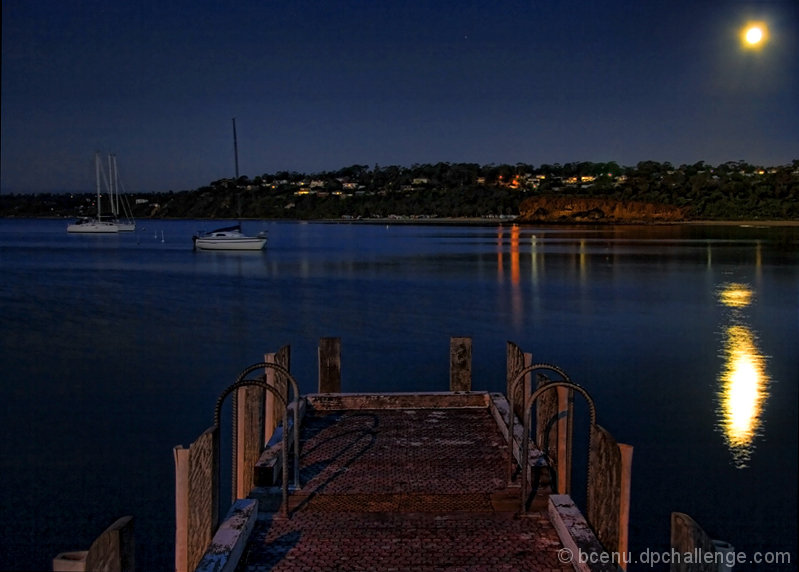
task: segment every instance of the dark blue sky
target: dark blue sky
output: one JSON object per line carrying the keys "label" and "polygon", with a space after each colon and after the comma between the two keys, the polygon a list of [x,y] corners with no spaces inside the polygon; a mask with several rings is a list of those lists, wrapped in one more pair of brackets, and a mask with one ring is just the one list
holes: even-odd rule
{"label": "dark blue sky", "polygon": [[[645,160],[685,163],[743,160],[764,165],[781,165],[799,157],[799,3],[795,0],[498,1],[483,0],[241,1],[173,0],[106,1],[5,0],[2,4],[2,192],[94,190],[94,151],[116,153],[123,183],[129,192],[192,189],[234,174],[231,118],[237,117],[240,173],[251,176],[287,169],[310,173],[356,164],[405,165],[440,162],[531,163],[614,160],[626,166]],[[742,50],[739,32],[747,20],[761,20],[769,25],[769,41],[760,51]]]}

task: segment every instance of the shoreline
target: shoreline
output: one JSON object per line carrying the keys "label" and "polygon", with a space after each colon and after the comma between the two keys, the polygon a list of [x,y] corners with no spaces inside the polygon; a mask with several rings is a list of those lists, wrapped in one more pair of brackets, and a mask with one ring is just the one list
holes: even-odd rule
{"label": "shoreline", "polygon": [[[518,218],[458,217],[397,218],[335,219],[252,218],[248,217],[210,218],[160,217],[156,218],[144,217],[135,220],[141,221],[178,220],[221,221],[239,220],[245,221],[290,222],[314,222],[330,224],[371,224],[481,226],[496,226],[506,224],[533,226],[576,226],[597,227],[620,226],[674,226],[679,225],[702,226],[775,227],[799,227],[799,220],[712,220],[638,221],[609,221],[605,222],[571,221],[525,221]],[[62,220],[67,221],[72,220],[76,217],[42,216],[18,217],[3,215],[0,219]]]}
{"label": "shoreline", "polygon": [[[445,218],[414,219],[365,219],[353,220],[319,219],[305,221],[310,222],[381,224],[422,224],[471,225],[495,225],[510,224],[530,226],[579,226],[596,227],[619,226],[672,226],[679,225],[712,226],[770,227],[799,227],[799,220],[693,220],[671,221],[636,221],[592,222],[570,221],[527,221],[515,219],[467,218]],[[278,220],[289,220],[287,219],[274,219]]]}

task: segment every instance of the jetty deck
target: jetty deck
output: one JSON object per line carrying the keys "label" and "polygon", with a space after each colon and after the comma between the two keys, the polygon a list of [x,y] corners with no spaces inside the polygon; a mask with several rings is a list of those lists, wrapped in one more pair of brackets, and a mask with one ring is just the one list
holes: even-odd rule
{"label": "jetty deck", "polygon": [[[574,383],[560,367],[540,362],[510,341],[506,347],[506,394],[471,391],[471,337],[450,340],[450,390],[444,393],[341,393],[340,338],[320,339],[318,392],[302,395],[289,369],[289,346],[244,369],[216,400],[213,424],[187,447],[175,445],[175,570],[179,572],[342,571],[375,570],[454,571],[509,570],[617,572],[626,565],[615,557],[627,554],[632,446],[618,442],[597,422],[595,402],[585,387]],[[109,569],[134,572],[133,516],[125,516],[112,523],[87,550],[61,553],[53,561],[53,571]],[[579,395],[587,402],[589,422],[585,516],[570,497],[574,398]],[[718,556],[711,537],[688,515],[672,512],[671,546],[683,554],[704,549]],[[222,405],[231,395],[231,507],[220,520],[220,455]]]}
{"label": "jetty deck", "polygon": [[[508,485],[508,445],[489,407],[420,407],[410,402],[398,407],[395,401],[389,408],[374,409],[376,403],[364,403],[364,410],[309,407],[302,422],[300,473],[303,487],[289,496],[289,518],[282,518],[279,513],[261,509],[237,570],[243,571],[288,570],[573,570],[572,566],[558,559],[563,546],[547,512],[549,487],[542,481],[526,517],[519,517],[520,488]],[[251,495],[259,497],[258,488]]]}

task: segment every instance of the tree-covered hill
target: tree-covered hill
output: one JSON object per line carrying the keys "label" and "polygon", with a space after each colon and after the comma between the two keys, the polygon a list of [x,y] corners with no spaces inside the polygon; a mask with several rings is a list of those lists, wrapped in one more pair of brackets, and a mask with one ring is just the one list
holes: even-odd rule
{"label": "tree-covered hill", "polygon": [[[579,197],[628,202],[634,201],[678,207],[687,219],[716,220],[799,220],[799,159],[788,165],[768,167],[737,161],[714,166],[703,163],[677,166],[647,160],[632,167],[623,167],[614,162],[600,163],[585,162],[534,166],[525,164],[507,165],[460,163],[417,164],[410,167],[353,165],[334,171],[314,173],[281,172],[219,180],[199,189],[159,193],[137,192],[127,197],[137,218],[152,217],[186,218],[347,219],[398,217],[503,217],[519,215],[521,202],[531,197]],[[95,211],[96,193],[78,194],[1,195],[0,216],[67,217],[90,215]]]}

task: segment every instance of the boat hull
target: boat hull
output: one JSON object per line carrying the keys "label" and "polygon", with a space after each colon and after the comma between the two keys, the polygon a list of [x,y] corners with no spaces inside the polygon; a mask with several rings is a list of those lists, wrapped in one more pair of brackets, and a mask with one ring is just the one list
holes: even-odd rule
{"label": "boat hull", "polygon": [[99,233],[118,233],[120,229],[118,225],[112,222],[102,221],[89,221],[71,224],[67,226],[67,233],[74,233],[95,234]]}
{"label": "boat hull", "polygon": [[137,229],[135,223],[131,222],[116,222],[117,227],[119,232],[133,232]]}
{"label": "boat hull", "polygon": [[195,247],[199,250],[224,250],[247,251],[255,251],[262,250],[266,245],[267,239],[254,237],[230,238],[201,238],[195,238]]}

